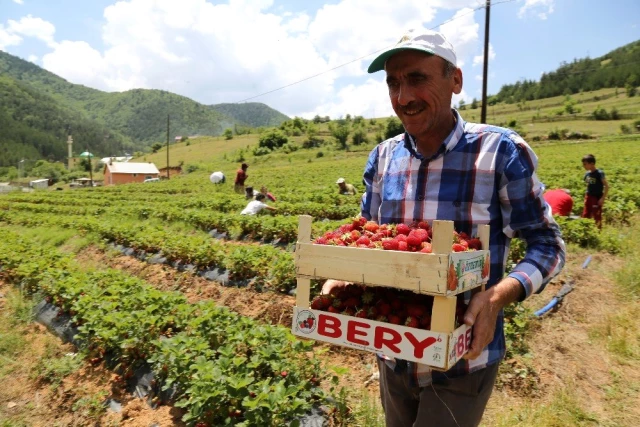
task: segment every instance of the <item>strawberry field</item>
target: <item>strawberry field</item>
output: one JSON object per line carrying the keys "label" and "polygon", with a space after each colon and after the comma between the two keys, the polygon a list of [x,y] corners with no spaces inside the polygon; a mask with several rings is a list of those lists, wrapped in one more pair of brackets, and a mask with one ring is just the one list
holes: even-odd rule
{"label": "strawberry field", "polygon": [[[248,201],[233,191],[233,182],[218,186],[208,182],[209,171],[222,170],[230,177],[237,166],[234,157],[204,160],[193,173],[158,183],[87,189],[8,194],[0,196],[0,279],[20,286],[25,295],[46,299],[77,327],[77,338],[90,364],[106,364],[125,384],[142,364],[154,372],[154,402],[180,408],[180,419],[190,426],[226,425],[267,426],[293,425],[314,407],[334,408],[325,410],[327,418],[337,425],[349,418],[341,410],[342,398],[333,387],[319,350],[328,346],[293,336],[286,327],[254,320],[206,299],[191,304],[182,293],[161,290],[125,271],[91,268],[78,261],[74,252],[21,237],[25,230],[72,232],[106,254],[115,249],[143,260],[157,260],[168,269],[205,277],[210,272],[225,272],[228,286],[241,287],[241,292],[267,294],[274,299],[286,299],[297,287],[293,248],[298,234],[298,215],[312,215],[312,237],[317,244],[385,250],[432,253],[429,223],[383,226],[355,219],[359,211],[359,197],[339,195],[334,181],[342,175],[362,192],[361,175],[370,146],[358,152],[332,151],[330,155],[317,156],[319,148],[246,160],[251,164],[248,184],[265,185],[277,196],[276,211],[247,217],[239,214]],[[590,220],[558,220],[570,249],[595,251],[615,255],[624,251],[622,240],[640,205],[640,140],[629,136],[585,143],[549,143],[534,148],[539,157],[539,177],[548,188],[570,188],[574,201],[573,214],[581,213],[584,188],[580,158],[587,153],[595,154],[611,188],[604,210],[605,227],[600,233]],[[312,285],[312,308],[429,330],[431,300],[426,296],[414,300],[405,292],[392,296],[383,287],[373,292],[359,286],[342,293],[319,297],[319,282]],[[481,249],[477,237],[456,233],[452,238],[452,252]],[[522,242],[513,241],[508,267],[523,255]],[[513,334],[507,337],[517,347],[520,331],[512,324]],[[457,308],[458,317],[465,311],[462,299]],[[517,321],[518,309],[506,314]],[[357,397],[357,386],[348,392]]]}

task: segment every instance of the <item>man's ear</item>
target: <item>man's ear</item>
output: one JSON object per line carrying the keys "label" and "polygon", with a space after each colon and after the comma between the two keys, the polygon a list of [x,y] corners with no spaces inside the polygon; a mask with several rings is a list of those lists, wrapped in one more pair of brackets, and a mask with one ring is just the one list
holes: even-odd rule
{"label": "man's ear", "polygon": [[453,81],[453,93],[456,94],[460,94],[462,90],[463,84],[463,79],[462,72],[460,68],[456,68],[454,72],[452,77]]}

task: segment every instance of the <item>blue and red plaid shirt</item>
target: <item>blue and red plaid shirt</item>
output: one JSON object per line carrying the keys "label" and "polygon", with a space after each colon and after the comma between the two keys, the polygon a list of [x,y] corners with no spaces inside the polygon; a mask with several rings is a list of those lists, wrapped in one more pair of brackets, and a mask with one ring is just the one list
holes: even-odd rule
{"label": "blue and red plaid shirt", "polygon": [[[365,193],[362,198],[361,215],[379,223],[410,223],[414,221],[452,220],[458,232],[476,235],[477,225],[490,224],[490,275],[487,287],[497,284],[504,276],[511,238],[516,237],[523,239],[527,243],[526,255],[509,274],[523,285],[525,298],[540,291],[564,267],[565,247],[559,228],[542,196],[544,188],[536,175],[537,157],[530,147],[517,133],[505,128],[464,122],[457,111],[453,110],[456,120],[455,127],[432,158],[425,158],[418,152],[413,138],[406,133],[382,142],[371,151],[364,173]],[[497,320],[494,339],[476,360],[461,360],[446,373],[447,377],[464,375],[498,362],[505,354],[505,341],[503,327],[504,317],[502,311]],[[430,369],[427,365],[405,362],[414,386],[424,387],[445,374]],[[405,363],[397,364],[395,360],[384,357],[391,368],[398,370]]]}

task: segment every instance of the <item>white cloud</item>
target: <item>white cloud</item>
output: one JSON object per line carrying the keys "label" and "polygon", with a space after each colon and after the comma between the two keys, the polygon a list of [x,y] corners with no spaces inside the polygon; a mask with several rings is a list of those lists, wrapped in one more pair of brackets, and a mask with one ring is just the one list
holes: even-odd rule
{"label": "white cloud", "polygon": [[[107,91],[120,91],[136,88],[163,89],[186,96],[206,104],[240,101],[282,87],[287,88],[250,100],[265,103],[289,115],[312,117],[317,114],[337,117],[349,114],[368,117],[393,115],[382,73],[367,76],[366,69],[375,52],[395,44],[404,30],[435,27],[434,17],[439,8],[457,10],[452,21],[441,26],[441,30],[455,46],[461,68],[477,54],[479,24],[475,21],[473,8],[485,2],[480,0],[395,1],[347,0],[325,5],[315,12],[292,13],[274,5],[272,0],[230,0],[224,4],[214,4],[206,0],[121,0],[104,9],[102,31],[103,49],[79,40],[54,41],[55,27],[46,21],[28,16],[18,21],[8,21],[6,30],[0,25],[0,46],[20,44],[21,36],[36,37],[52,48],[41,60],[44,67],[70,81]],[[301,83],[291,84],[315,76]]]}
{"label": "white cloud", "polygon": [[525,4],[519,9],[518,13],[518,17],[522,18],[530,11],[536,14],[541,20],[546,20],[548,15],[554,12],[555,0],[525,0]]}
{"label": "white cloud", "polygon": [[32,54],[28,56],[28,61],[33,62],[31,63],[36,63],[38,60],[38,56],[37,56],[33,54]]}
{"label": "white cloud", "polygon": [[50,47],[55,47],[56,44],[54,40],[55,26],[51,23],[40,18],[34,17],[29,14],[18,21],[12,20],[8,20],[6,30],[8,33],[19,36],[32,37],[40,40]]}
{"label": "white cloud", "polygon": [[12,32],[5,28],[3,24],[0,24],[0,50],[5,50],[9,46],[19,45],[22,41],[22,37]]}
{"label": "white cloud", "polygon": [[23,4],[23,0],[13,0],[14,3],[22,5]]}
{"label": "white cloud", "polygon": [[[482,65],[484,61],[484,48],[483,48],[481,53],[473,58],[473,66]],[[489,44],[489,59],[490,61],[494,59],[495,59],[496,54],[492,44],[490,42]]]}

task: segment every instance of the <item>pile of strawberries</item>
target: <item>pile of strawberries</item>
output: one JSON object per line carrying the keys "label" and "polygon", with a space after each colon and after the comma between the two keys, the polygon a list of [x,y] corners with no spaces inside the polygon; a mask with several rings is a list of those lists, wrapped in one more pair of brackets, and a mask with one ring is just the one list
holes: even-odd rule
{"label": "pile of strawberries", "polygon": [[[311,309],[335,313],[415,328],[429,330],[431,325],[431,313],[433,302],[433,297],[393,288],[379,287],[370,287],[353,284],[335,287],[329,293],[316,296],[311,303]],[[464,299],[460,296],[457,303],[456,317],[458,324],[463,324],[463,316],[466,310]]]}
{"label": "pile of strawberries", "polygon": [[[425,221],[415,222],[410,225],[404,224],[386,224],[380,225],[372,221],[368,221],[363,217],[357,217],[333,231],[329,231],[315,240],[314,244],[341,246],[346,246],[363,248],[402,251],[432,253],[432,248],[431,244],[432,232],[430,225]],[[461,252],[471,250],[482,250],[481,243],[478,238],[471,238],[464,233],[453,232],[452,252]]]}

